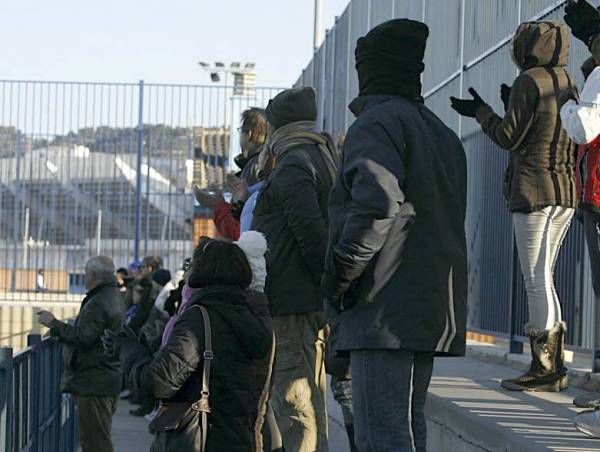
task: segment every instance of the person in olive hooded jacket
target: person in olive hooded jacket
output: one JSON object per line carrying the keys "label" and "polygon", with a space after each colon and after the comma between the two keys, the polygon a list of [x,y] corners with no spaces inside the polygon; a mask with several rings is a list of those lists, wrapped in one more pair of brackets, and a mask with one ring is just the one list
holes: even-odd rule
{"label": "person in olive hooded jacket", "polygon": [[562,319],[561,306],[554,286],[553,273],[559,251],[577,205],[576,174],[576,147],[562,127],[560,115],[559,94],[566,89],[575,90],[575,84],[565,67],[568,61],[570,38],[567,26],[560,22],[541,21],[523,23],[518,28],[512,41],[513,60],[522,69],[510,90],[503,86],[506,108],[504,116],[499,116],[481,98],[473,88],[468,89],[474,100],[451,99],[453,108],[462,115],[476,118],[486,135],[500,147],[510,152],[510,161],[505,178],[505,193],[512,216],[518,253],[528,298],[529,320],[525,330],[530,339],[532,358],[530,370],[518,378],[501,381],[504,388],[517,391],[559,391],[567,387],[567,373],[564,364],[564,337],[566,326]]}

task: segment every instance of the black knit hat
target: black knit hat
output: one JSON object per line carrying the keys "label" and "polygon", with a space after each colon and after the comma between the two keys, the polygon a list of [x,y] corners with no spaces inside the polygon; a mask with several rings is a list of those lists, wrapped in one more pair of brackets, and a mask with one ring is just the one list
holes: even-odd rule
{"label": "black knit hat", "polygon": [[420,22],[407,19],[395,19],[382,23],[371,30],[363,37],[358,39],[355,54],[361,95],[368,94],[397,94],[412,97],[420,96],[421,90],[420,75],[424,70],[423,60],[429,31],[427,26]]}
{"label": "black knit hat", "polygon": [[162,286],[166,285],[171,279],[171,273],[166,269],[160,269],[155,272],[154,273],[152,277],[155,282]]}
{"label": "black knit hat", "polygon": [[299,87],[285,90],[280,93],[270,100],[265,110],[267,121],[276,129],[293,122],[309,120],[314,122],[317,118],[316,96],[314,89],[310,87]]}

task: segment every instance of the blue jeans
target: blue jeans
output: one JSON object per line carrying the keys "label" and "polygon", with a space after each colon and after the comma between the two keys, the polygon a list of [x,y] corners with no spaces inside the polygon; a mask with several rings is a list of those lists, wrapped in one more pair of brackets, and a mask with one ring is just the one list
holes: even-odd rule
{"label": "blue jeans", "polygon": [[433,353],[422,353],[403,350],[358,350],[351,353],[352,387],[353,397],[355,440],[359,452],[426,452],[426,423],[424,412],[425,401],[433,367]]}

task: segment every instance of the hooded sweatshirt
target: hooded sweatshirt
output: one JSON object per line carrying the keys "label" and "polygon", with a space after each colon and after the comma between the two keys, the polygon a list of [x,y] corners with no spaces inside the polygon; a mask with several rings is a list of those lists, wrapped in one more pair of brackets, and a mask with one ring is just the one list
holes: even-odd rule
{"label": "hooded sweatshirt", "polygon": [[267,271],[266,266],[265,255],[267,251],[267,243],[265,237],[260,232],[254,231],[248,231],[241,234],[240,239],[235,244],[239,246],[244,252],[252,270],[253,278],[249,289],[263,294],[264,290]]}
{"label": "hooded sweatshirt", "polygon": [[510,151],[510,161],[505,178],[505,193],[511,211],[530,212],[549,206],[576,207],[577,201],[575,174],[576,148],[563,128],[559,112],[558,96],[561,91],[575,88],[572,78],[565,68],[568,58],[570,35],[565,24],[557,22],[527,22],[520,25],[513,39],[513,59],[522,71],[512,86],[508,108],[503,118],[497,115],[490,106],[484,105],[478,109],[476,116],[484,132],[499,146]]}

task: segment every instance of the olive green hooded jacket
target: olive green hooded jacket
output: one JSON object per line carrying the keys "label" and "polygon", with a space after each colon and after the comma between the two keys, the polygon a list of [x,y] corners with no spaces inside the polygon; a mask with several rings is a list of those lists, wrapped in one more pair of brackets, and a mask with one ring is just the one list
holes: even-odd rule
{"label": "olive green hooded jacket", "polygon": [[549,206],[577,207],[577,197],[575,171],[576,163],[576,147],[562,127],[559,111],[558,96],[561,91],[576,87],[566,68],[570,43],[570,34],[566,25],[558,22],[526,22],[519,26],[513,39],[513,59],[522,71],[515,81],[511,91],[508,108],[503,118],[498,116],[488,104],[477,109],[476,117],[484,132],[499,146],[510,151],[510,161],[505,178],[505,194],[511,211],[530,212]]}

